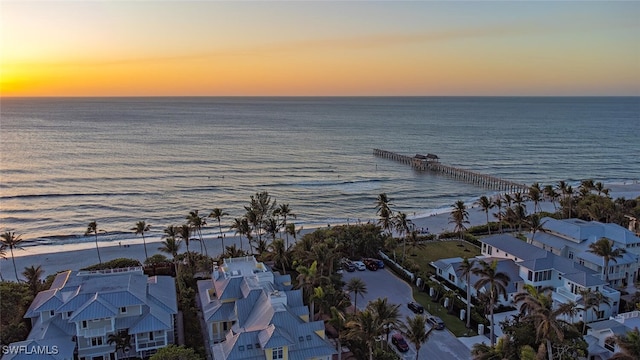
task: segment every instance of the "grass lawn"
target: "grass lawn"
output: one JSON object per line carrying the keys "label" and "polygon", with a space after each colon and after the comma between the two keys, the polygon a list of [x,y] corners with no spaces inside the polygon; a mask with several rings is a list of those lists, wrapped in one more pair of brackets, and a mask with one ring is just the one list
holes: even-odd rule
{"label": "grass lawn", "polygon": [[434,303],[428,293],[420,292],[415,286],[413,289],[413,296],[416,301],[424,306],[425,310],[432,314],[441,318],[445,322],[447,329],[451,331],[456,337],[465,336],[473,336],[477,335],[476,331],[466,328],[466,322],[459,319],[456,315],[448,314],[446,309],[440,304]]}
{"label": "grass lawn", "polygon": [[[432,241],[426,242],[421,248],[407,248],[407,258],[420,267],[420,273],[429,273],[433,274],[433,269],[428,263],[441,259],[456,257],[474,257],[481,254],[480,248],[467,242],[461,242],[457,240],[449,241]],[[428,312],[441,318],[445,323],[447,328],[456,336],[474,336],[478,334],[473,330],[466,328],[465,321],[461,321],[456,314],[448,314],[446,309],[440,304],[433,302],[428,294],[420,291],[414,287],[413,295],[417,302],[423,305]],[[401,247],[396,248],[396,256],[401,256]]]}
{"label": "grass lawn", "polygon": [[[407,259],[412,261],[420,267],[420,272],[424,273],[425,272],[433,273],[433,269],[428,263],[441,259],[456,257],[474,257],[481,254],[480,248],[467,242],[461,242],[457,240],[452,240],[450,241],[433,241],[427,242],[420,248],[412,249],[407,247]],[[399,259],[402,255],[402,249],[400,245],[396,251],[396,255]]]}

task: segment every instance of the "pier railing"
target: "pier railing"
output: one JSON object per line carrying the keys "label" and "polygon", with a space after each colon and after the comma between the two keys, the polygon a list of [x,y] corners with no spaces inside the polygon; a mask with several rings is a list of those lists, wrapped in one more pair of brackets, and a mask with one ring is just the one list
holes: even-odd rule
{"label": "pier railing", "polygon": [[497,190],[509,192],[525,192],[529,189],[527,185],[518,183],[493,176],[479,173],[472,171],[440,163],[436,157],[414,156],[408,156],[389,151],[378,149],[373,149],[374,155],[380,157],[392,160],[412,166],[415,169],[423,171],[434,171],[458,180]]}

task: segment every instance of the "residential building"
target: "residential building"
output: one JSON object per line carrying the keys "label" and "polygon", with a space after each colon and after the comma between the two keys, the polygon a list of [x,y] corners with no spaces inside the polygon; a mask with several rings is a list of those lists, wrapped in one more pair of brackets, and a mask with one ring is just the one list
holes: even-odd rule
{"label": "residential building", "polygon": [[[507,274],[512,279],[507,288],[508,300],[501,303],[506,304],[510,303],[516,293],[522,291],[524,285],[531,285],[538,289],[549,287],[553,288],[552,296],[555,304],[575,302],[581,310],[575,317],[567,320],[575,322],[584,320],[590,322],[617,315],[620,299],[620,292],[607,286],[594,270],[520,240],[510,235],[502,234],[488,237],[481,240],[481,249],[482,255],[473,260],[497,261],[498,270]],[[458,268],[463,259],[457,258],[440,260],[432,263],[439,275],[447,281],[461,289],[466,290],[466,282]],[[585,292],[601,292],[608,300],[610,305],[602,303],[596,308],[585,310],[584,297]],[[472,287],[477,278],[473,275],[471,279]],[[472,288],[472,295],[476,295],[476,291]]]}
{"label": "residential building", "polygon": [[614,341],[616,335],[626,335],[626,333],[640,327],[640,311],[633,311],[616,315],[608,320],[600,321],[590,324],[585,339],[588,345],[589,356],[588,359],[593,360],[606,360],[613,356],[613,354],[621,350]]}
{"label": "residential building", "polygon": [[207,329],[207,341],[215,360],[299,359],[329,360],[337,352],[325,336],[323,321],[310,321],[310,311],[303,303],[302,290],[293,290],[290,276],[272,272],[263,262],[257,262],[253,256],[236,258],[226,258],[221,266],[214,266],[212,279],[198,281],[199,299]]}
{"label": "residential building", "polygon": [[[57,345],[55,351],[49,351],[46,359],[113,360],[124,357],[148,357],[158,349],[174,342],[175,317],[177,313],[177,304],[174,278],[161,276],[148,277],[143,272],[142,267],[129,268],[98,271],[68,271],[60,273],[55,278],[50,289],[37,294],[24,317],[31,319],[32,329],[27,340],[12,345],[51,350],[53,345]],[[115,344],[109,344],[109,335],[129,335],[131,349],[125,353],[121,350],[116,353]],[[31,354],[20,353],[5,355],[4,360],[34,359]]]}
{"label": "residential building", "polygon": [[528,233],[527,238],[529,243],[543,249],[576,262],[601,274],[601,278],[604,279],[604,258],[589,252],[589,246],[600,239],[605,238],[613,242],[613,248],[625,249],[626,253],[621,257],[609,262],[608,278],[610,286],[623,287],[633,284],[640,274],[639,270],[640,248],[640,238],[630,231],[619,225],[611,223],[603,223],[592,221],[586,221],[578,219],[566,219],[560,220],[546,217],[541,220],[544,228],[534,234]]}

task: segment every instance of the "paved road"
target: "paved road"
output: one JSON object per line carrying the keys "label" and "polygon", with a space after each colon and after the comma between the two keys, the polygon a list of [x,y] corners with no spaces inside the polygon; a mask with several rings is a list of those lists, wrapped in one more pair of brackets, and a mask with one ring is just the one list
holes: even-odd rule
{"label": "paved road", "polygon": [[[367,285],[367,289],[368,293],[363,297],[359,295],[357,301],[357,305],[359,309],[365,308],[368,302],[375,299],[387,297],[389,303],[400,304],[401,319],[405,319],[408,316],[416,316],[413,312],[406,307],[407,303],[413,301],[412,290],[410,286],[391,272],[385,269],[375,271],[367,271],[344,272],[343,279],[346,283],[352,278],[357,277],[361,278]],[[467,360],[471,358],[470,352],[452,333],[446,330],[434,330],[427,343],[422,346],[420,352],[419,359],[439,360],[437,359],[447,360],[454,359]],[[410,351],[404,354],[404,359],[415,359],[415,349],[410,342]],[[353,295],[350,295],[352,303],[354,300]]]}

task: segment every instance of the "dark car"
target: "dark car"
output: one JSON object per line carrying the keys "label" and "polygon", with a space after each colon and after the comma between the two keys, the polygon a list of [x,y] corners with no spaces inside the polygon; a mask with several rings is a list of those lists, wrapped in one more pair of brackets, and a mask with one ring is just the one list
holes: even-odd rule
{"label": "dark car", "polygon": [[445,327],[443,320],[438,317],[434,316],[430,316],[427,320],[428,323],[436,329],[439,330],[443,330]]}
{"label": "dark car", "polygon": [[376,262],[378,269],[383,269],[384,267],[384,262],[382,260],[378,259],[374,259]]}
{"label": "dark car", "polygon": [[406,306],[415,313],[420,313],[421,315],[424,311],[424,307],[421,305],[415,302],[411,302]]}
{"label": "dark car", "polygon": [[372,271],[376,271],[378,268],[376,263],[372,261],[366,261],[365,264],[366,268]]}
{"label": "dark car", "polygon": [[397,349],[401,352],[406,352],[410,349],[406,341],[401,334],[397,333],[392,336],[392,344],[395,345]]}

